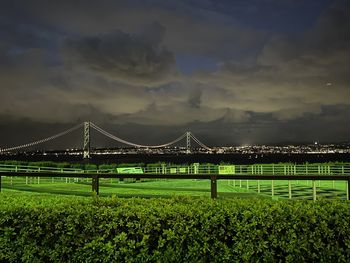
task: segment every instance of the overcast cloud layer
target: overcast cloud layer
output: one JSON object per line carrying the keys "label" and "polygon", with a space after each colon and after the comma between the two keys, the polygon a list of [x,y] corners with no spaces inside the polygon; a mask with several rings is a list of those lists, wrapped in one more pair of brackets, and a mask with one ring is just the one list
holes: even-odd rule
{"label": "overcast cloud layer", "polygon": [[207,143],[213,145],[227,145],[231,144],[321,141],[349,141],[350,131],[350,2],[346,0],[333,1],[319,0],[303,1],[293,0],[209,1],[108,1],[55,1],[34,0],[30,1],[3,1],[0,13],[0,147],[50,134],[85,120],[90,120],[127,139],[134,139],[144,143],[163,142],[189,129]]}

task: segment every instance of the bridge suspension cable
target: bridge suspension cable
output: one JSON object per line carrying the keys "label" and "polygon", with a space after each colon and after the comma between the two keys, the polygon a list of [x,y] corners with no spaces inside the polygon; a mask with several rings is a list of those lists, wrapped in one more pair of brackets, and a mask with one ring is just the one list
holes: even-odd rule
{"label": "bridge suspension cable", "polygon": [[26,148],[37,145],[43,143],[47,142],[65,135],[70,133],[74,131],[83,126],[83,123],[81,123],[71,128],[54,135],[49,137],[32,142],[25,144],[7,148],[0,149],[0,152],[5,152]]}
{"label": "bridge suspension cable", "polygon": [[[90,122],[90,126],[95,130],[104,135],[114,140],[127,145],[132,146],[139,148],[160,148],[169,146],[174,144],[180,141],[185,138],[186,138],[188,142],[189,137],[193,139],[199,146],[208,150],[212,150],[203,143],[190,132],[186,132],[179,137],[172,141],[164,144],[156,145],[145,145],[133,143],[120,138],[106,131],[93,123]],[[0,147],[0,152],[6,152],[26,148],[47,142],[63,136],[68,134],[82,127],[85,123],[81,123],[71,128],[49,137],[32,142],[12,147],[5,148],[1,149]]]}
{"label": "bridge suspension cable", "polygon": [[190,134],[191,138],[200,146],[203,148],[208,149],[206,150],[211,150],[211,148],[207,146],[198,139],[191,133]]}
{"label": "bridge suspension cable", "polygon": [[184,134],[172,141],[164,144],[158,145],[143,145],[130,142],[122,139],[104,130],[93,123],[90,123],[91,127],[102,134],[114,140],[127,145],[132,146],[139,148],[160,148],[169,146],[178,142],[182,140],[182,139],[186,137],[186,133]]}

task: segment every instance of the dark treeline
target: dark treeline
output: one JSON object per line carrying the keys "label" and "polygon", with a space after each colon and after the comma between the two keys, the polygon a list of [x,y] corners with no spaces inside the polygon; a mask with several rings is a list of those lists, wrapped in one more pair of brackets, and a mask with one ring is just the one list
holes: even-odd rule
{"label": "dark treeline", "polygon": [[243,164],[274,163],[294,163],[299,164],[308,162],[309,163],[340,162],[350,162],[350,153],[345,154],[178,154],[153,154],[149,155],[143,154],[132,154],[110,155],[92,155],[89,160],[83,160],[82,156],[64,155],[26,155],[22,154],[9,156],[5,155],[0,155],[0,160],[14,160],[31,162],[38,161],[48,161],[61,162],[78,163],[85,162],[97,164],[105,164],[114,163],[118,164],[123,163],[141,163],[148,164],[161,162],[164,163],[183,164],[190,163],[207,163],[218,164],[222,163]]}

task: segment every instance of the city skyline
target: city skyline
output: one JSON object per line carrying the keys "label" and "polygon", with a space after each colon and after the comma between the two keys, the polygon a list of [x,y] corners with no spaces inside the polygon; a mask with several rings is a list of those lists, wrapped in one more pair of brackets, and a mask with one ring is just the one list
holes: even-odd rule
{"label": "city skyline", "polygon": [[[309,1],[287,0],[213,1],[207,0],[175,1],[75,1],[18,1],[4,1],[0,13],[0,91],[0,149],[50,136],[83,121],[92,121],[124,139],[145,144],[167,141],[189,130],[209,145],[275,144],[285,142],[350,142],[350,65],[350,3],[345,0],[315,0]],[[113,145],[112,141],[100,141],[100,146]]]}

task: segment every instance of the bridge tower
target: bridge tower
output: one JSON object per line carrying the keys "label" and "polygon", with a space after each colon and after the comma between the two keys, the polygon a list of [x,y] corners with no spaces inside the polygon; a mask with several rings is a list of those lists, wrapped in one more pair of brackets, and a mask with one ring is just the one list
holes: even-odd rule
{"label": "bridge tower", "polygon": [[191,153],[191,132],[186,132],[186,152],[187,154]]}
{"label": "bridge tower", "polygon": [[90,122],[84,122],[84,141],[83,154],[83,158],[85,159],[89,159],[90,157]]}

